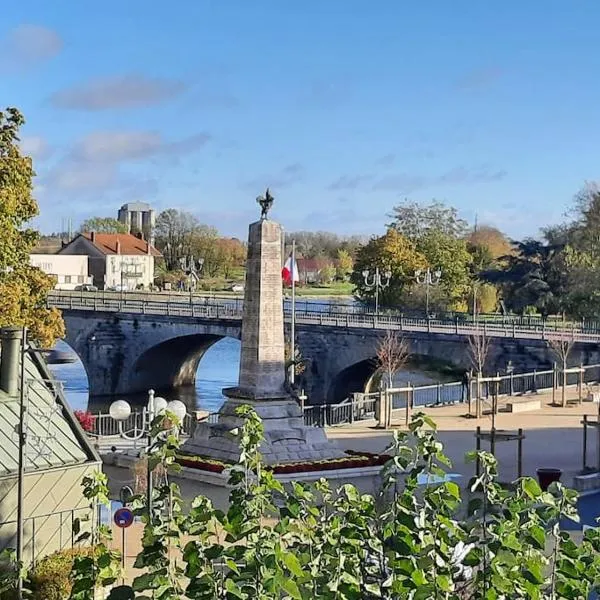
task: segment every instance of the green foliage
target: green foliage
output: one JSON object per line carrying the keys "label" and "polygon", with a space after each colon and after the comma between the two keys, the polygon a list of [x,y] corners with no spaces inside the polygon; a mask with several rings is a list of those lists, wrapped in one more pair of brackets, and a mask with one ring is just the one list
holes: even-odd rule
{"label": "green foliage", "polygon": [[425,256],[430,268],[441,271],[441,276],[439,286],[449,300],[450,308],[454,310],[463,310],[467,307],[465,302],[470,290],[470,266],[472,259],[471,255],[468,251],[466,241],[440,230],[432,229],[427,231],[417,239],[415,243],[418,251]]}
{"label": "green foliage", "polygon": [[[215,509],[210,500],[199,495],[184,515],[177,486],[166,482],[155,490],[150,516],[140,497],[136,510],[146,520],[142,550],[135,565],[143,571],[130,586],[117,587],[108,598],[116,599],[265,600],[300,599],[331,600],[415,599],[474,600],[531,598],[554,600],[586,599],[600,583],[600,531],[588,530],[579,544],[558,528],[561,517],[576,519],[576,493],[556,482],[543,492],[535,480],[525,477],[509,488],[498,484],[495,457],[485,452],[471,454],[470,459],[479,461],[481,475],[472,481],[466,496],[456,483],[443,479],[450,464],[437,437],[434,423],[423,414],[415,415],[406,432],[394,431],[391,460],[384,466],[382,493],[377,499],[347,484],[334,491],[325,479],[313,484],[293,483],[284,488],[263,465],[259,449],[263,436],[263,425],[253,409],[244,405],[236,412],[244,425],[230,432],[240,440],[240,460],[230,471],[230,506],[225,512]],[[166,417],[156,419],[150,458],[155,464],[172,465],[178,442],[170,431],[163,431]],[[181,551],[181,565],[172,559],[174,547]],[[183,535],[190,540],[181,548],[180,544]]]}
{"label": "green foliage", "polygon": [[413,243],[394,229],[388,229],[385,235],[373,238],[358,250],[351,279],[355,286],[355,292],[358,298],[370,302],[374,302],[375,290],[365,284],[363,273],[364,269],[370,271],[370,281],[377,266],[382,274],[389,269],[392,275],[389,286],[380,292],[380,302],[382,306],[389,305],[396,305],[401,301],[404,290],[414,282],[415,271],[427,267],[427,261],[424,255],[418,251]]}
{"label": "green foliage", "polygon": [[106,475],[99,471],[83,478],[82,484],[84,497],[90,501],[91,528],[87,531],[82,531],[81,522],[77,519],[74,524],[74,532],[76,544],[88,543],[92,550],[76,553],[72,558],[70,580],[70,600],[94,600],[95,588],[111,585],[116,581],[120,574],[120,555],[108,547],[111,536],[110,528],[96,522],[98,505],[110,506],[108,483]]}
{"label": "green foliage", "polygon": [[64,336],[64,326],[59,310],[46,308],[46,295],[54,286],[54,279],[29,264],[29,256],[39,237],[38,232],[26,226],[31,219],[38,215],[38,205],[32,194],[34,173],[31,158],[22,155],[19,146],[19,131],[26,121],[16,108],[9,108],[4,112],[0,111],[0,232],[0,326],[24,326],[29,328],[31,337],[43,347],[51,347],[56,339]]}
{"label": "green foliage", "polygon": [[331,264],[326,264],[320,269],[319,276],[320,283],[327,284],[333,282],[336,276],[336,268]]}
{"label": "green foliage", "polygon": [[108,217],[93,217],[83,221],[80,227],[80,232],[88,232],[109,233],[113,234],[118,233],[129,233],[128,226],[114,218]]}
{"label": "green foliage", "polygon": [[347,250],[339,248],[337,252],[337,256],[336,277],[341,280],[346,280],[351,274],[353,269],[354,261],[351,254]]}
{"label": "green foliage", "polygon": [[16,599],[17,593],[17,587],[19,572],[19,564],[17,563],[15,550],[10,549],[5,549],[0,552],[0,600],[12,600]]}

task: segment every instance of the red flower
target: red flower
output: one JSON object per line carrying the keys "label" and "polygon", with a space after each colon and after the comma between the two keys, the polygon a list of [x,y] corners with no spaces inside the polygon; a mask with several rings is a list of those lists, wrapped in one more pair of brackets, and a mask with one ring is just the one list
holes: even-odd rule
{"label": "red flower", "polygon": [[93,431],[96,417],[89,412],[80,410],[74,410],[74,416],[76,417],[84,431],[89,432]]}

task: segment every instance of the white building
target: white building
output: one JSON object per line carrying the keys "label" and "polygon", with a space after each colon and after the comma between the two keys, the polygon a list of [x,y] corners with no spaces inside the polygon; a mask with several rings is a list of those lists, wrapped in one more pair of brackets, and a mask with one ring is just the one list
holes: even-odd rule
{"label": "white building", "polygon": [[56,277],[57,281],[54,289],[72,290],[79,285],[92,283],[92,278],[89,274],[87,256],[74,256],[54,254],[30,254],[30,264],[40,269],[47,274]]}
{"label": "white building", "polygon": [[100,289],[120,289],[124,290],[147,289],[153,284],[154,274],[155,258],[160,257],[161,253],[149,243],[139,237],[129,234],[112,234],[91,232],[79,234],[59,251],[59,255],[84,255],[88,257],[89,265],[89,271],[93,278],[93,284]]}

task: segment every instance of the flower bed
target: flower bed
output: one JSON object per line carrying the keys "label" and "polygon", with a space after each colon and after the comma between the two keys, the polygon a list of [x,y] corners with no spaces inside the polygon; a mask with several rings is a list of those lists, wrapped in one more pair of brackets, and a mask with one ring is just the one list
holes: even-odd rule
{"label": "flower bed", "polygon": [[[330,470],[382,466],[390,459],[390,455],[347,451],[347,457],[312,461],[306,461],[278,464],[267,467],[277,474],[290,474]],[[197,455],[188,455],[179,453],[176,461],[182,466],[215,473],[220,473],[233,464],[224,461],[220,461]]]}

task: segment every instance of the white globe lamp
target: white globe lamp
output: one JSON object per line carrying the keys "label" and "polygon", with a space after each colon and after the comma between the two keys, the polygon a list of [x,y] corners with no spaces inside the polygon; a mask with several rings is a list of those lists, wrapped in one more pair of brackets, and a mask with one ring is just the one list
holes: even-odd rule
{"label": "white globe lamp", "polygon": [[154,400],[154,415],[156,416],[164,414],[164,412],[168,405],[168,403],[166,399],[162,397],[155,397]]}
{"label": "white globe lamp", "polygon": [[109,412],[111,417],[116,421],[122,422],[128,419],[131,414],[131,407],[127,401],[123,400],[117,400],[110,405]]}
{"label": "white globe lamp", "polygon": [[173,400],[168,403],[166,408],[169,412],[174,414],[178,419],[179,423],[183,423],[183,421],[187,413],[187,407],[182,401],[178,400]]}

